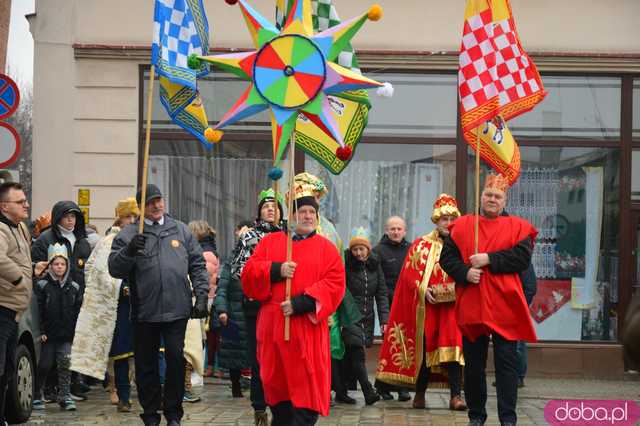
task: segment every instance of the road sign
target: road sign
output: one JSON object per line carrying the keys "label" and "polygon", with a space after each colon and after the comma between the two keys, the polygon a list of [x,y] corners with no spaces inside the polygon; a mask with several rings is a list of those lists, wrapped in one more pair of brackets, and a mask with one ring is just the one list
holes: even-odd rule
{"label": "road sign", "polygon": [[19,90],[15,82],[8,76],[0,73],[0,120],[7,118],[15,112],[19,104],[20,98]]}
{"label": "road sign", "polygon": [[21,143],[20,137],[17,131],[10,125],[4,122],[0,121],[0,169],[10,166],[16,161],[20,153]]}

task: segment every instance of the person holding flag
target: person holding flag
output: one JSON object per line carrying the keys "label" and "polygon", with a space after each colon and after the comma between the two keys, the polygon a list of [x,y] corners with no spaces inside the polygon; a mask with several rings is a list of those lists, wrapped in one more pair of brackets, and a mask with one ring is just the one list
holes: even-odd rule
{"label": "person holding flag", "polygon": [[[524,219],[502,214],[506,201],[508,187],[516,181],[520,173],[520,156],[518,147],[504,122],[530,110],[546,96],[539,73],[520,43],[509,0],[467,0],[460,53],[458,76],[461,122],[464,139],[476,152],[475,196],[476,214],[461,217],[450,228],[450,237],[445,241],[440,261],[441,267],[456,280],[456,317],[463,336],[463,350],[465,361],[464,384],[469,413],[470,425],[483,425],[487,417],[485,406],[487,397],[485,372],[488,342],[491,335],[494,349],[499,419],[502,425],[516,424],[517,382],[517,340],[536,342],[536,336],[523,293],[519,274],[529,267],[537,230]],[[480,200],[480,157],[497,171],[499,175],[488,175]]]}
{"label": "person holding flag", "polygon": [[[330,344],[328,319],[338,307],[345,292],[345,269],[340,255],[333,243],[316,232],[318,221],[318,204],[315,198],[315,187],[305,183],[295,183],[287,196],[292,197],[293,217],[291,260],[287,260],[288,235],[284,232],[274,232],[267,235],[261,240],[242,271],[241,278],[245,295],[261,303],[257,321],[257,355],[266,401],[273,415],[272,425],[314,425],[319,415],[327,416],[329,412],[331,373]],[[291,300],[286,297],[285,282],[288,277],[291,281]],[[288,340],[285,334],[285,324],[288,317],[290,324],[290,334]]]}
{"label": "person holding flag", "polygon": [[517,361],[517,340],[536,342],[536,336],[523,291],[520,274],[529,267],[537,230],[524,219],[502,214],[506,203],[508,186],[506,178],[499,175],[489,175],[486,180],[481,202],[482,214],[479,224],[479,250],[474,250],[474,240],[468,237],[474,233],[475,215],[462,216],[449,226],[451,236],[445,239],[440,259],[441,268],[456,281],[456,319],[463,337],[463,352],[465,361],[464,378],[464,389],[469,412],[470,425],[477,426],[485,423],[487,416],[485,407],[487,398],[486,365],[489,336],[493,342],[499,419],[502,426],[517,424],[516,409],[518,384]]}

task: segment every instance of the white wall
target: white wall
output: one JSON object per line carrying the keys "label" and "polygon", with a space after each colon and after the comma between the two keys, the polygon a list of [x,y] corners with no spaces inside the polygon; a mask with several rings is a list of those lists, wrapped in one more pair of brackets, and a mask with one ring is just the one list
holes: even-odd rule
{"label": "white wall", "polygon": [[[75,59],[73,44],[124,45],[148,46],[151,41],[153,0],[36,0],[36,16],[31,19],[31,30],[35,41],[34,92],[33,216],[40,215],[60,199],[76,199],[77,188],[92,189],[91,221],[103,228],[111,222],[116,200],[133,194],[137,173],[138,127],[138,61],[123,59]],[[640,0],[614,0],[606,2],[599,0],[511,0],[523,44],[528,51],[611,53],[640,53],[640,26],[636,22],[640,12]],[[459,48],[464,6],[464,0],[380,0],[386,14],[380,22],[369,22],[353,41],[357,49],[409,51],[455,51]],[[221,0],[205,0],[211,31],[211,46],[216,47],[251,47],[251,41],[238,7],[231,7]],[[366,11],[372,2],[361,0],[335,0],[340,16],[345,19]],[[274,0],[253,0],[252,4],[268,18],[273,20]]]}

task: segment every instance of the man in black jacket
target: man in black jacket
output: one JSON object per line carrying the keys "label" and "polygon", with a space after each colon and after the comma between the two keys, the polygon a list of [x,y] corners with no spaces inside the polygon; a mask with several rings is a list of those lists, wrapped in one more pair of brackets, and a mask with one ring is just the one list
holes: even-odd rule
{"label": "man in black jacket", "polygon": [[[396,283],[404,262],[410,243],[405,239],[406,233],[406,224],[403,218],[396,216],[392,216],[387,221],[385,227],[385,234],[377,245],[373,248],[373,252],[376,253],[381,262],[386,284],[388,289],[389,307],[392,306],[393,299]],[[387,384],[377,381],[376,386],[381,397],[385,400],[390,400],[394,398],[389,391],[390,387]],[[409,392],[405,391],[398,391],[398,401],[407,401],[411,399]]]}
{"label": "man in black jacket", "polygon": [[[144,217],[144,229],[142,234],[138,234],[138,223],[131,224],[122,229],[113,242],[108,262],[109,272],[113,277],[127,280],[131,287],[132,318],[134,325],[134,344],[136,379],[139,400],[144,410],[141,417],[146,425],[159,425],[161,419],[158,411],[163,400],[163,412],[169,426],[179,425],[183,414],[182,404],[184,393],[185,361],[183,353],[185,335],[188,318],[204,318],[207,314],[209,279],[201,247],[187,226],[165,214],[165,207],[161,192],[155,185],[149,184],[146,191]],[[160,386],[158,355],[161,336],[164,340],[165,355],[167,366],[163,393]],[[142,200],[140,190],[137,195],[138,203]],[[192,306],[192,293],[195,293],[195,305]]]}

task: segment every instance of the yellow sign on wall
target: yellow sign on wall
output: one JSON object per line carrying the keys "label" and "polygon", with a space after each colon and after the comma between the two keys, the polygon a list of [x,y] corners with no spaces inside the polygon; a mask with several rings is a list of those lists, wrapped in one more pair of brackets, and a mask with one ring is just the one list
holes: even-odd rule
{"label": "yellow sign on wall", "polygon": [[90,189],[78,189],[78,205],[81,206],[89,206],[90,204]]}

